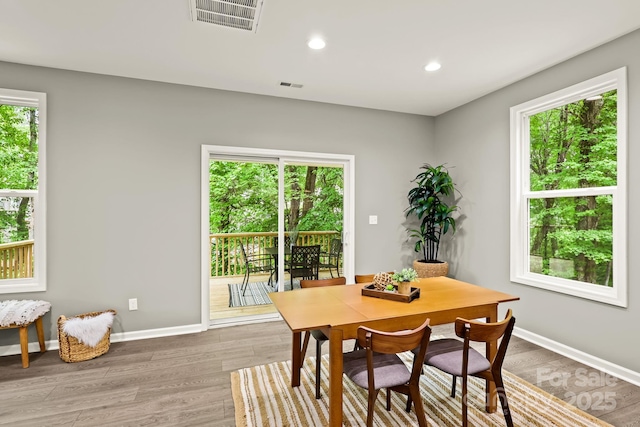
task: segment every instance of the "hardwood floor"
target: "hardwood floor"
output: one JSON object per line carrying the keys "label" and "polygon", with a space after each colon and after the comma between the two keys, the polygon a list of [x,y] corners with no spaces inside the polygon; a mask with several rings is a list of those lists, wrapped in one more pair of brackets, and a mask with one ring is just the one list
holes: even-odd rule
{"label": "hardwood floor", "polygon": [[[230,372],[242,368],[290,358],[290,333],[283,321],[213,329],[203,333],[116,343],[112,343],[109,352],[93,360],[75,363],[64,363],[55,351],[30,354],[31,366],[23,370],[19,355],[0,357],[0,425],[39,426],[234,426],[234,408],[230,387]],[[581,397],[575,401],[588,412],[616,426],[631,426],[640,423],[640,388],[619,380],[602,381],[598,371],[517,338],[513,337],[507,356],[505,369],[566,400],[565,393],[572,392]],[[598,399],[606,393],[615,400],[615,408],[597,410],[597,405],[605,406],[606,402]],[[434,327],[433,333],[450,336],[451,325]],[[581,386],[583,376],[598,376],[586,386]],[[352,342],[345,342],[345,349],[352,349]],[[308,355],[312,355],[315,349],[311,344]],[[558,381],[542,380],[548,376]],[[566,381],[557,380],[564,374]]]}

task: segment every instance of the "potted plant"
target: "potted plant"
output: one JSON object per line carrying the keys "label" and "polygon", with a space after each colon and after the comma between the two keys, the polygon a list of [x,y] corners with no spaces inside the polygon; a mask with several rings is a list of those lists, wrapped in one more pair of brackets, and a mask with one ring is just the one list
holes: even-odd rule
{"label": "potted plant", "polygon": [[411,282],[415,282],[418,278],[418,274],[416,270],[412,268],[404,268],[399,272],[395,272],[392,276],[393,281],[396,282],[398,291],[401,294],[409,295],[411,292]]}
{"label": "potted plant", "polygon": [[416,238],[415,251],[422,252],[423,258],[414,261],[413,266],[418,273],[419,277],[445,276],[448,272],[448,263],[438,259],[438,252],[441,237],[449,231],[455,232],[456,222],[452,215],[458,208],[454,205],[448,205],[444,199],[453,195],[455,189],[453,181],[444,165],[434,166],[426,164],[421,167],[422,170],[413,181],[416,186],[409,191],[408,196],[409,205],[405,212],[406,218],[414,214],[420,222],[419,228],[408,230],[411,237]]}

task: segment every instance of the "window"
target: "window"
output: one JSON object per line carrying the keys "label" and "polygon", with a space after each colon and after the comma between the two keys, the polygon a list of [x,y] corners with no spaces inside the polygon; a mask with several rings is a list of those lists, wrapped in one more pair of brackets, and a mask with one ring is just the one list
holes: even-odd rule
{"label": "window", "polygon": [[0,289],[0,293],[42,291],[46,289],[45,230],[46,218],[45,199],[45,148],[46,94],[42,93],[0,89]]}
{"label": "window", "polygon": [[622,68],[573,86],[511,108],[511,281],[625,307],[627,303],[626,178],[626,68]]}

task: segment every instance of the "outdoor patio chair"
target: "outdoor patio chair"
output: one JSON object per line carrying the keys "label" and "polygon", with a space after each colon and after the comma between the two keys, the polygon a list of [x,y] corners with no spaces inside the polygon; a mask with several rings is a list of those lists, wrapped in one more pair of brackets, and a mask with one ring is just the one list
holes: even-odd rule
{"label": "outdoor patio chair", "polygon": [[[290,247],[291,245],[291,240],[290,236],[286,235],[284,237],[284,244],[285,248]],[[278,248],[278,238],[277,236],[273,238],[273,241],[274,247]]]}
{"label": "outdoor patio chair", "polygon": [[333,278],[333,274],[332,269],[336,269],[336,276],[339,277],[340,275],[340,259],[342,251],[342,240],[338,238],[333,238],[330,243],[329,252],[321,253],[321,257],[325,262],[321,262],[319,266],[321,268],[328,268],[331,276]]}
{"label": "outdoor patio chair", "polygon": [[[301,354],[302,354],[302,360],[305,357],[309,341],[310,336],[314,337],[316,341],[316,399],[320,399],[320,384],[322,348],[322,344],[329,339],[321,330],[313,330],[305,332]],[[301,280],[300,283],[301,288],[307,288],[327,286],[346,285],[346,277],[337,277],[337,278],[314,280]]]}
{"label": "outdoor patio chair", "polygon": [[[428,318],[424,323],[415,329],[396,332],[384,332],[361,326],[357,330],[358,342],[363,349],[344,354],[344,373],[357,385],[368,390],[368,404],[367,427],[373,426],[374,406],[379,390],[383,388],[387,388],[386,403],[387,412],[391,410],[391,390],[411,396],[413,401],[418,421],[419,427],[426,427],[427,423],[423,405],[420,395],[419,382],[424,358],[429,342],[431,331]],[[397,354],[415,348],[419,349],[413,360],[411,371]]]}
{"label": "outdoor patio chair", "polygon": [[252,254],[248,255],[242,242],[240,242],[242,257],[244,263],[245,271],[241,289],[244,297],[249,282],[250,274],[253,273],[269,273],[268,285],[271,286],[273,276],[275,272],[275,268],[272,256],[267,254]]}
{"label": "outdoor patio chair", "polygon": [[320,253],[320,245],[302,246],[297,246],[295,245],[291,247],[291,253],[287,268],[290,274],[292,287],[293,290],[293,281],[296,276],[304,279],[318,279],[318,273]]}

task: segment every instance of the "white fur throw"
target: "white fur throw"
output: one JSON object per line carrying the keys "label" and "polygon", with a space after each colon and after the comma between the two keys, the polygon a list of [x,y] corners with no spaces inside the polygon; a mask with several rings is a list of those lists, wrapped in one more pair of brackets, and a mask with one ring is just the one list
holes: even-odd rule
{"label": "white fur throw", "polygon": [[70,336],[76,338],[79,342],[91,347],[96,347],[112,325],[114,317],[114,313],[110,312],[104,312],[104,313],[91,317],[75,317],[67,319],[64,323],[63,327],[63,331]]}
{"label": "white fur throw", "polygon": [[31,323],[48,312],[51,306],[49,302],[37,300],[7,300],[5,301],[0,301],[0,326],[5,327],[11,325],[27,325]]}

